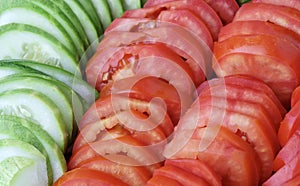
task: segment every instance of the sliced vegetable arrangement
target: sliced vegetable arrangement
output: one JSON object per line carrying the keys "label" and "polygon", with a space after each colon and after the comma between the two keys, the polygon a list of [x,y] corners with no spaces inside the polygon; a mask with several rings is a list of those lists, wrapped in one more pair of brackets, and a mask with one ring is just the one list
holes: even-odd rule
{"label": "sliced vegetable arrangement", "polygon": [[6,1],[0,9],[0,41],[2,48],[0,55],[0,185],[138,185],[252,185],[299,185],[299,136],[298,123],[300,90],[299,86],[300,28],[300,1],[260,0],[246,1],[224,0],[150,0],[146,1],[132,0],[54,0],[46,1],[38,0]]}
{"label": "sliced vegetable arrangement", "polygon": [[[78,124],[82,117],[98,96],[98,92],[84,80],[84,68],[85,63],[94,51],[93,44],[98,44],[100,37],[115,16],[121,16],[125,10],[134,7],[119,1],[105,1],[67,0],[63,1],[55,0],[46,1],[40,0],[11,0],[1,2],[0,13],[0,42],[2,46],[0,54],[0,127],[1,151],[0,170],[0,185],[51,185],[67,171],[67,159],[71,152],[71,148],[78,131]],[[140,7],[141,3],[136,3],[136,8]],[[114,12],[119,14],[110,15]]]}

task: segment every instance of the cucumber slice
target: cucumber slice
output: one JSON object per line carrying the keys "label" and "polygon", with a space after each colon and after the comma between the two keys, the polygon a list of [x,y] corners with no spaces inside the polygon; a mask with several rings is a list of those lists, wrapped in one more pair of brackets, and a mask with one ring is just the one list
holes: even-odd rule
{"label": "cucumber slice", "polygon": [[64,46],[61,42],[51,35],[36,27],[31,26],[23,24],[12,23],[6,25],[0,26],[0,44],[1,48],[0,53],[0,59],[14,58],[15,59],[28,59],[39,62],[44,63],[55,66],[58,66],[80,77],[81,77],[81,73],[79,71],[76,60]]}
{"label": "cucumber slice", "polygon": [[[55,37],[63,43],[72,53],[75,57],[77,54],[76,49],[71,37],[66,31],[62,25],[47,12],[38,6],[33,4],[26,1],[8,0],[3,0],[2,4],[0,7],[0,25],[3,25],[11,23],[19,23],[28,24],[39,28],[49,33]],[[79,60],[79,55],[78,58]]]}
{"label": "cucumber slice", "polygon": [[0,94],[0,115],[12,115],[30,119],[35,122],[39,124],[42,128],[48,132],[50,136],[54,139],[62,151],[65,152],[68,143],[66,126],[64,124],[63,119],[60,112],[58,107],[45,95],[38,92],[27,89],[18,89],[11,91],[7,91]]}
{"label": "cucumber slice", "polygon": [[[9,60],[5,61],[4,59],[3,63],[8,62],[19,65],[29,67],[35,70],[37,70],[54,78],[64,83],[71,88],[86,101],[87,105],[86,106],[88,107],[95,102],[99,95],[95,88],[91,86],[85,81],[80,78],[75,77],[70,73],[60,68],[48,65],[26,60]],[[0,63],[1,64],[1,60]]]}
{"label": "cucumber slice", "polygon": [[76,0],[74,1],[78,1],[82,7],[88,15],[92,21],[97,30],[98,34],[98,38],[102,33],[103,35],[104,30],[100,20],[92,3],[91,0]]}
{"label": "cucumber slice", "polygon": [[41,93],[47,96],[59,109],[62,115],[66,128],[68,132],[69,142],[72,138],[73,130],[73,118],[72,105],[71,100],[69,100],[56,84],[52,81],[47,81],[48,78],[41,75],[40,76],[20,75],[11,75],[1,79],[0,80],[0,93],[2,92],[20,89],[30,89]]}
{"label": "cucumber slice", "polygon": [[105,29],[109,26],[112,21],[113,20],[111,15],[109,6],[106,0],[91,0],[91,1],[93,4],[96,10],[98,16],[104,29]]}
{"label": "cucumber slice", "polygon": [[72,38],[74,43],[77,48],[77,51],[80,56],[85,52],[85,50],[89,45],[86,34],[85,33],[81,25],[71,9],[70,8],[64,1],[60,0],[47,0],[49,1],[41,0],[25,0],[31,3],[35,4],[42,8],[55,18],[61,25],[63,25],[66,30]]}
{"label": "cucumber slice", "polygon": [[136,9],[141,8],[141,1],[139,0],[122,0],[124,10],[126,11],[127,10]]}
{"label": "cucumber slice", "polygon": [[2,78],[10,75],[25,72],[23,71],[30,72],[34,72],[32,73],[39,72],[31,68],[25,66],[21,66],[16,64],[10,63],[2,63],[0,60],[0,78]]}
{"label": "cucumber slice", "polygon": [[74,0],[65,0],[65,1],[70,7],[73,11],[79,20],[84,30],[87,35],[89,42],[89,44],[94,43],[92,42],[97,41],[99,36],[97,30],[95,26],[90,18],[87,13],[78,1]]}
{"label": "cucumber slice", "polygon": [[[51,185],[48,181],[46,160],[42,153],[33,146],[25,142],[19,140],[9,139],[2,139],[0,142],[0,162],[1,175],[4,179],[0,181],[1,185],[28,185],[32,186]],[[29,159],[33,161],[31,162],[26,161],[24,165],[18,165],[17,167],[13,167],[14,162],[13,164],[14,158],[20,158],[18,157]],[[23,171],[19,172],[20,168],[18,167],[31,167]],[[17,159],[17,163],[18,162],[22,163],[24,161],[20,161]],[[5,182],[5,180],[11,181],[9,183]]]}
{"label": "cucumber slice", "polygon": [[47,172],[49,183],[52,184],[53,180],[53,171],[51,166],[49,157],[44,147],[37,137],[27,128],[20,124],[16,123],[12,121],[2,120],[1,118],[0,123],[0,139],[14,139],[22,141],[32,145],[37,149],[45,156],[47,165]]}
{"label": "cucumber slice", "polygon": [[55,142],[48,133],[44,130],[38,125],[23,118],[16,117],[12,116],[7,116],[3,115],[5,116],[0,116],[0,121],[9,122],[13,122],[15,126],[16,125],[20,125],[25,127],[34,134],[44,147],[48,155],[52,169],[53,173],[53,183],[67,171],[67,167],[66,162],[64,155]]}
{"label": "cucumber slice", "polygon": [[[0,185],[5,186],[17,185],[21,185],[25,183],[31,185],[36,185],[35,181],[33,180],[29,180],[25,182],[24,183],[24,178],[20,178],[23,177],[29,177],[32,175],[28,175],[28,173],[36,171],[35,168],[37,166],[35,162],[32,159],[23,157],[10,157],[0,162]],[[18,183],[18,180],[21,180],[21,183]]]}
{"label": "cucumber slice", "polygon": [[121,0],[107,0],[107,2],[109,6],[111,14],[113,18],[114,19],[122,16],[124,12],[124,11]]}

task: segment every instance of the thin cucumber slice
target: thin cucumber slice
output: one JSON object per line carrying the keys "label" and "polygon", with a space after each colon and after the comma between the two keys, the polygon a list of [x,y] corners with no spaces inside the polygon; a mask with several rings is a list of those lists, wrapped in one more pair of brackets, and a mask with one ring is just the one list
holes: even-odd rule
{"label": "thin cucumber slice", "polygon": [[2,120],[1,118],[0,123],[0,139],[14,139],[22,141],[28,143],[32,145],[37,149],[45,156],[47,164],[47,172],[49,183],[52,184],[53,180],[53,170],[51,166],[49,157],[47,152],[42,144],[36,136],[27,128],[20,124],[7,120]]}
{"label": "thin cucumber slice", "polygon": [[85,33],[86,33],[90,44],[94,42],[95,41],[97,41],[99,36],[97,30],[95,26],[90,18],[87,13],[78,1],[74,0],[65,0],[65,1],[70,7],[73,11],[79,20],[81,24],[84,29]]}
{"label": "thin cucumber slice", "polygon": [[0,94],[0,115],[10,115],[17,116],[30,119],[35,122],[39,124],[44,130],[48,132],[50,136],[54,139],[60,148],[63,152],[66,150],[68,142],[67,137],[67,132],[65,124],[64,124],[62,116],[58,107],[45,95],[36,91],[28,89],[19,89],[11,91],[7,91]]}
{"label": "thin cucumber slice", "polygon": [[[52,185],[48,181],[46,159],[40,151],[30,144],[19,140],[9,139],[2,139],[0,142],[0,151],[1,157],[0,155],[1,173],[0,171],[1,177],[6,178],[12,177],[14,179],[7,179],[11,183],[2,183],[1,184],[2,180],[0,180],[1,185],[12,185],[14,184],[35,186],[48,185]],[[9,164],[6,162],[12,163],[10,159],[13,159],[14,157],[18,157],[31,159],[34,163],[34,166],[30,166],[31,168],[27,171],[23,171],[20,174],[17,167],[14,168],[15,171],[11,170],[13,164]],[[28,167],[29,162],[26,162],[26,167]]]}
{"label": "thin cucumber slice", "polygon": [[[2,62],[7,62],[23,66],[29,67],[35,70],[37,70],[54,78],[64,83],[71,88],[86,101],[88,107],[95,102],[99,95],[95,88],[91,86],[85,81],[80,78],[75,77],[70,73],[60,68],[53,66],[48,65],[26,60],[9,60],[5,61],[5,60]],[[0,63],[1,65],[1,60]]]}
{"label": "thin cucumber slice", "polygon": [[1,78],[14,74],[21,73],[25,71],[27,72],[31,72],[35,73],[36,72],[40,72],[38,71],[37,71],[29,67],[17,65],[18,64],[8,63],[2,63],[0,60],[0,78]]}
{"label": "thin cucumber slice", "polygon": [[71,102],[54,82],[48,81],[45,76],[45,78],[42,76],[17,75],[16,75],[11,75],[1,79],[0,80],[0,93],[2,92],[14,90],[19,89],[30,89],[41,93],[47,96],[59,109],[61,113],[68,132],[69,140],[73,139],[72,138],[73,130],[73,119],[72,104]]}
{"label": "thin cucumber slice", "polygon": [[25,0],[33,4],[37,5],[45,10],[50,14],[62,25],[63,25],[66,30],[72,38],[74,43],[77,48],[77,51],[80,56],[85,52],[85,50],[89,45],[86,34],[85,33],[81,25],[77,19],[73,12],[70,8],[64,1],[60,0],[47,0],[49,1],[41,0]]}
{"label": "thin cucumber slice", "polygon": [[124,10],[126,11],[127,10],[136,9],[141,8],[141,1],[139,0],[122,0]]}
{"label": "thin cucumber slice", "polygon": [[113,19],[111,15],[110,9],[108,4],[106,0],[91,0],[91,1],[93,4],[96,10],[98,16],[101,22],[104,29],[105,29],[109,26]]}
{"label": "thin cucumber slice", "polygon": [[4,116],[0,116],[0,121],[11,122],[13,122],[15,126],[16,125],[20,125],[25,127],[35,135],[37,139],[41,142],[45,149],[48,155],[52,169],[53,173],[53,183],[67,171],[67,167],[66,162],[64,155],[55,142],[48,133],[35,123],[23,118],[12,116],[8,116],[2,115]]}
{"label": "thin cucumber slice", "polygon": [[79,2],[82,7],[88,15],[92,21],[97,30],[98,34],[98,36],[102,34],[103,34],[104,30],[103,28],[100,20],[92,3],[91,0],[75,0]]}
{"label": "thin cucumber slice", "polygon": [[[35,161],[29,158],[23,157],[10,157],[0,162],[0,185],[3,186],[20,185],[24,184],[24,178],[19,178],[22,177],[29,177],[28,173],[36,171],[35,168],[37,166]],[[36,185],[36,184],[34,180],[29,180],[25,182],[27,183],[26,184],[32,185]],[[21,180],[21,183],[18,183],[18,180]]]}
{"label": "thin cucumber slice", "polygon": [[0,26],[0,59],[28,59],[39,62],[44,63],[55,66],[58,66],[66,70],[79,77],[81,77],[81,73],[79,71],[76,60],[64,46],[63,44],[50,34],[36,27],[34,27],[29,25],[14,23]]}
{"label": "thin cucumber slice", "polygon": [[107,0],[108,6],[109,4],[111,14],[113,18],[114,19],[122,16],[124,12],[124,11],[121,0]]}
{"label": "thin cucumber slice", "polygon": [[54,17],[44,10],[38,6],[34,4],[30,3],[26,1],[13,0],[3,0],[2,4],[0,7],[0,26],[11,23],[17,23],[28,24],[39,28],[49,33],[55,37],[63,43],[75,57],[77,55],[79,60],[79,56],[77,54],[76,48],[71,37],[64,28]]}

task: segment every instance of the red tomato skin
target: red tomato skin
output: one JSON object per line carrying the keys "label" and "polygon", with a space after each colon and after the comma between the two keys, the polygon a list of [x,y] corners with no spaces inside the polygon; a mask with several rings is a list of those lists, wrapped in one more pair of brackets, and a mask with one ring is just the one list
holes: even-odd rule
{"label": "red tomato skin", "polygon": [[270,86],[277,96],[285,108],[289,108],[292,91],[296,88],[299,83],[298,76],[292,67],[288,66],[287,64],[283,64],[280,60],[270,56],[254,54],[244,53],[231,53],[224,56],[217,61],[213,61],[213,67],[218,77],[222,77],[230,75],[234,75],[239,74],[251,76],[255,77],[265,82],[269,86]]}
{"label": "red tomato skin", "polygon": [[[226,24],[232,21],[234,16],[236,12],[239,8],[239,6],[236,1],[232,0],[212,1],[214,0],[203,0],[207,3],[212,7],[219,16],[224,24]],[[175,1],[173,0],[148,0],[144,5],[144,7],[149,7],[154,6],[168,2]]]}
{"label": "red tomato skin", "polygon": [[201,178],[200,178],[195,175],[189,173],[191,172],[188,172],[178,167],[171,165],[165,165],[160,168],[155,170],[153,176],[159,175],[163,176],[168,177],[175,180],[181,184],[183,185],[196,186],[207,186],[209,185],[206,181]]}
{"label": "red tomato skin", "polygon": [[246,21],[236,21],[232,22],[221,28],[219,35],[218,42],[221,42],[234,36],[243,36],[256,35],[260,35],[264,36],[265,35],[272,36],[283,39],[289,42],[290,42],[299,48],[300,48],[300,39],[298,34],[281,26],[269,22],[257,20],[248,20]]}
{"label": "red tomato skin", "polygon": [[53,184],[53,186],[72,186],[93,185],[114,186],[118,185],[119,186],[128,186],[130,185],[126,184],[120,180],[109,174],[99,171],[93,170],[86,168],[78,168],[73,170],[66,173]]}
{"label": "red tomato skin", "polygon": [[[199,94],[204,90],[202,89],[208,89],[208,85],[211,89],[212,88],[216,86],[221,86],[220,89],[223,85],[223,88],[225,91],[227,86],[239,87],[241,89],[245,89],[249,91],[257,91],[259,95],[263,94],[267,95],[268,98],[275,104],[278,109],[280,113],[281,117],[278,117],[278,121],[274,119],[275,123],[282,121],[283,118],[287,112],[285,108],[284,108],[275,94],[271,88],[265,83],[261,80],[251,76],[243,75],[230,75],[223,78],[219,78],[211,79],[208,83],[208,81],[201,84],[202,85],[197,88],[198,95]],[[274,114],[279,112],[274,111],[276,112],[272,112],[272,116],[271,114],[270,117],[275,118],[277,118],[276,114]],[[232,94],[227,94],[228,97]],[[223,92],[220,92],[225,94],[224,90]]]}
{"label": "red tomato skin", "polygon": [[[221,78],[212,80],[206,83],[203,83],[199,88],[198,86],[199,97],[202,97],[208,94],[217,97],[225,97],[228,99],[234,99],[248,103],[256,104],[261,105],[263,111],[265,110],[268,118],[271,118],[271,121],[274,125],[275,130],[278,131],[279,125],[283,118],[281,115],[284,115],[285,110],[280,103],[272,91],[266,86],[261,82],[256,82],[258,83],[248,81],[242,77],[243,78],[236,77],[232,77],[232,81],[229,76],[224,79]],[[217,101],[212,99],[212,103],[215,103]]]}
{"label": "red tomato skin", "polygon": [[146,17],[155,18],[158,13],[163,9],[169,9],[178,10],[185,9],[189,10],[193,12],[201,19],[202,19],[210,31],[211,34],[214,40],[217,40],[218,35],[219,31],[222,26],[222,24],[221,20],[217,14],[208,4],[203,1],[194,0],[191,0],[187,1],[174,1],[162,3],[150,7],[146,7],[142,9],[130,10],[126,11],[123,15],[123,17],[140,17],[138,18]]}
{"label": "red tomato skin", "polygon": [[131,162],[135,163],[133,159],[131,159],[127,156],[117,155],[116,158],[124,159],[123,161],[129,164],[121,164],[110,160],[100,156],[84,161],[78,165],[78,167],[83,168],[87,168],[104,172],[113,176],[121,180],[125,183],[129,185],[134,186],[145,185],[148,180],[152,177],[152,173],[144,167],[140,166],[130,166]]}
{"label": "red tomato skin", "polygon": [[[145,166],[152,171],[160,166],[160,162],[164,159],[159,154],[162,152],[154,152],[155,149],[152,146],[148,147],[143,144],[135,139],[131,136],[123,136],[116,139],[102,141],[92,142],[94,143],[89,143],[81,147],[74,153],[72,155],[69,160],[68,165],[68,169],[70,170],[75,168],[82,162],[95,157],[108,155],[108,154],[112,155],[120,153],[125,149],[128,151],[128,156],[132,158],[137,162],[136,166]],[[115,159],[113,160],[117,162],[121,160]],[[124,163],[123,161],[119,163]]]}
{"label": "red tomato skin", "polygon": [[[198,159],[200,160],[209,166],[218,174],[222,177],[222,185],[257,185],[260,179],[261,171],[260,163],[252,147],[238,136],[233,133],[224,127],[211,126],[209,130],[210,132],[206,133],[206,128],[198,128],[195,130],[192,138],[185,142],[186,145],[176,153],[172,155],[171,159],[189,158],[194,159]],[[205,142],[210,142],[208,146],[202,146]],[[171,149],[173,144],[170,144],[169,148],[165,149],[167,151]],[[217,135],[209,136],[213,133]],[[183,129],[180,132],[184,133]],[[175,133],[174,140],[176,137]],[[201,146],[201,150],[199,149]],[[229,163],[229,159],[231,160]]]}
{"label": "red tomato skin", "polygon": [[[148,102],[132,98],[125,97],[121,95],[109,95],[105,97],[102,97],[96,100],[96,101],[86,112],[82,118],[78,126],[80,130],[84,128],[85,126],[89,124],[98,122],[102,119],[111,117],[125,108],[128,109],[136,109],[136,110],[141,112],[141,113],[145,112],[151,115],[150,111],[149,104]],[[166,136],[168,136],[173,133],[174,127],[174,126],[168,114],[164,114],[164,116],[161,121],[161,126]],[[158,105],[158,109],[164,109],[162,108],[161,108]]]}
{"label": "red tomato skin", "polygon": [[237,21],[258,20],[271,22],[273,23],[282,26],[295,32],[299,34],[300,34],[300,21],[299,23],[300,15],[300,11],[297,10],[293,8],[282,6],[275,5],[271,4],[261,3],[246,3],[238,10],[233,20],[233,21]]}
{"label": "red tomato skin", "polygon": [[278,138],[281,145],[282,146],[284,146],[295,132],[295,131],[300,130],[300,102],[297,102],[285,116],[283,120],[280,125],[280,127],[278,133]]}
{"label": "red tomato skin", "polygon": [[[179,120],[182,113],[181,108],[181,100],[179,95],[175,87],[171,85],[167,82],[161,79],[152,76],[148,77],[141,77],[135,76],[131,78],[120,79],[114,83],[108,84],[100,93],[100,97],[104,97],[110,94],[124,94],[130,98],[142,100],[149,102],[154,98],[158,98],[163,100],[167,107],[167,111],[175,126]],[[134,82],[134,85],[128,86]]]}
{"label": "red tomato skin", "polygon": [[233,21],[234,16],[238,10],[239,9],[239,5],[238,5],[237,1],[233,0],[223,0],[219,1],[211,0],[203,0],[207,3],[215,10],[221,19],[224,25],[225,25]]}
{"label": "red tomato skin", "polygon": [[171,22],[172,23],[177,24],[184,27],[188,30],[193,34],[195,34],[198,38],[200,42],[202,39],[205,44],[211,49],[213,49],[213,39],[207,27],[203,22],[202,20],[197,17],[194,13],[188,10],[163,10],[165,11],[161,11],[157,19],[161,21]]}
{"label": "red tomato skin", "polygon": [[222,185],[221,179],[220,175],[219,175],[210,167],[208,165],[197,159],[168,159],[165,161],[165,165],[172,165],[180,168],[205,180],[209,185],[220,186]]}
{"label": "red tomato skin", "polygon": [[296,0],[287,0],[283,1],[279,0],[253,0],[250,2],[257,3],[262,3],[271,4],[275,5],[282,6],[290,7],[296,9],[300,11],[300,2]]}
{"label": "red tomato skin", "polygon": [[300,86],[295,89],[294,90],[292,94],[291,103],[291,107],[293,107],[300,99]]}
{"label": "red tomato skin", "polygon": [[175,180],[171,178],[165,176],[159,175],[155,175],[157,176],[153,176],[150,180],[149,179],[146,185],[147,186],[183,186],[183,185],[179,183]]}
{"label": "red tomato skin", "polygon": [[234,53],[245,53],[263,55],[271,56],[279,59],[284,63],[292,67],[297,74],[299,79],[298,73],[300,72],[297,68],[299,67],[295,61],[300,57],[300,49],[295,46],[286,40],[277,37],[266,35],[262,35],[258,35],[240,36],[233,36],[221,42],[216,42],[214,46],[214,54],[217,60],[223,56],[227,54]]}
{"label": "red tomato skin", "polygon": [[298,153],[290,162],[286,164],[271,176],[267,181],[262,184],[264,186],[279,186],[283,185],[290,180],[294,178],[300,174],[300,154]]}
{"label": "red tomato skin", "polygon": [[277,171],[285,165],[289,163],[295,156],[300,153],[300,132],[298,129],[291,137],[288,141],[282,148],[279,152],[274,160],[273,165],[273,170],[276,171]]}

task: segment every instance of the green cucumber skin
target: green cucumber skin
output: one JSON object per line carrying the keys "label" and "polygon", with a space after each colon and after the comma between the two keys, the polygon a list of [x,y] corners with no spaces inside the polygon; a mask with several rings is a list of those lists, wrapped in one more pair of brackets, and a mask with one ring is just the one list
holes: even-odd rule
{"label": "green cucumber skin", "polygon": [[95,8],[92,3],[91,0],[76,0],[88,15],[92,21],[97,30],[98,34],[98,36],[102,35],[104,31],[102,24],[96,12]]}
{"label": "green cucumber skin", "polygon": [[[71,73],[62,69],[57,67],[31,61],[23,60],[0,60],[0,64],[3,63],[10,63],[25,67],[28,67],[34,70],[35,70],[39,71],[60,81],[64,83],[71,88],[86,101],[86,107],[89,107],[98,98],[99,94],[96,90],[96,89],[91,86],[85,81],[79,78],[73,77],[75,76]],[[1,64],[0,67],[1,69]]]}
{"label": "green cucumber skin", "polygon": [[5,139],[14,139],[22,141],[32,145],[37,149],[45,156],[47,165],[47,172],[49,181],[49,185],[51,185],[53,180],[52,167],[50,163],[49,157],[44,147],[37,137],[29,130],[25,127],[14,122],[10,122],[5,120],[0,120],[0,135],[3,134],[8,136],[10,136]]}
{"label": "green cucumber skin", "polygon": [[93,4],[99,18],[102,24],[103,28],[104,29],[105,29],[109,26],[113,19],[111,15],[110,9],[108,4],[106,0],[91,0],[92,4]]}
{"label": "green cucumber skin", "polygon": [[109,6],[111,14],[113,19],[120,17],[123,15],[124,11],[121,0],[106,0]]}
{"label": "green cucumber skin", "polygon": [[[42,128],[48,132],[50,136],[52,136],[63,152],[66,150],[68,141],[67,134],[66,126],[64,124],[61,113],[55,104],[45,95],[38,92],[27,89],[16,89],[18,90],[8,91],[2,92],[0,95],[0,99],[1,115],[15,115],[26,118],[30,119],[35,122],[36,122],[42,126]],[[42,111],[36,109],[37,106],[42,107],[42,109],[45,109],[45,112],[40,112]],[[29,104],[28,100],[36,102],[35,105]],[[49,119],[53,120],[51,124]],[[23,108],[19,108],[20,105]]]}
{"label": "green cucumber skin", "polygon": [[87,37],[79,21],[71,9],[64,1],[58,0],[50,0],[46,1],[42,0],[25,0],[27,1],[37,5],[49,13],[49,14],[54,15],[58,22],[60,22],[65,28],[69,34],[70,34],[77,49],[77,51],[80,56],[84,54],[85,50],[89,45],[89,43],[87,39]]}
{"label": "green cucumber skin", "polygon": [[74,118],[72,110],[72,100],[68,98],[65,94],[54,82],[55,81],[48,81],[49,78],[43,77],[45,76],[39,75],[31,76],[30,73],[29,74],[17,75],[12,75],[0,80],[0,93],[5,91],[21,89],[30,89],[41,93],[47,95],[48,99],[49,98],[57,105],[61,112],[63,117],[64,122],[68,131],[69,139],[70,140],[72,139],[73,129],[73,118]]}
{"label": "green cucumber skin", "polygon": [[[64,39],[64,42],[66,42],[65,46],[71,51],[73,55],[78,55],[77,53],[75,44],[72,39],[70,35],[60,23],[50,14],[49,13],[38,6],[34,4],[27,1],[20,1],[12,0],[14,1],[8,0],[3,0],[2,4],[0,7],[0,16],[11,9],[19,8],[28,10],[38,14],[48,20],[48,22],[56,28],[60,33]],[[38,27],[40,26],[36,25],[39,23],[27,23],[23,22],[26,24],[29,24],[40,28],[47,32],[49,30],[42,28],[43,26]],[[59,41],[61,39],[57,37],[56,37]],[[21,17],[21,16],[22,15],[18,16]],[[51,34],[51,32],[48,33]]]}
{"label": "green cucumber skin", "polygon": [[72,56],[72,54],[63,44],[50,34],[36,27],[34,27],[29,25],[13,23],[12,24],[8,24],[6,25],[0,26],[0,37],[4,37],[2,36],[10,32],[19,32],[33,34],[43,38],[49,42],[49,43],[54,50],[57,51],[63,52],[64,56],[68,58],[68,64],[66,64],[66,61],[60,61],[60,64],[62,68],[66,69],[70,72],[79,77],[83,77],[82,76],[78,67],[77,61],[75,56]]}

